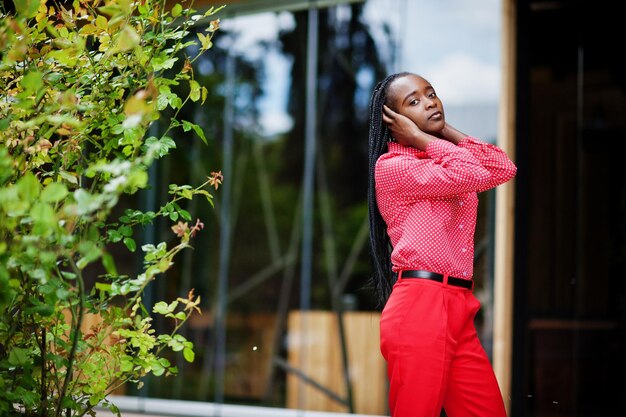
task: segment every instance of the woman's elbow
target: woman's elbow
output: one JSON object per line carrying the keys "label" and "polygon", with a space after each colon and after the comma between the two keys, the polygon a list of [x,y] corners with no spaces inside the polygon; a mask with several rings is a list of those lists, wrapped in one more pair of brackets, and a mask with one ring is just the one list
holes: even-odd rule
{"label": "woman's elbow", "polygon": [[503,184],[514,178],[517,172],[517,167],[513,163],[509,163],[499,171],[494,171],[492,175],[492,181],[494,187],[498,185]]}
{"label": "woman's elbow", "polygon": [[516,176],[517,170],[517,166],[511,162],[507,165],[505,172],[505,181],[508,181]]}

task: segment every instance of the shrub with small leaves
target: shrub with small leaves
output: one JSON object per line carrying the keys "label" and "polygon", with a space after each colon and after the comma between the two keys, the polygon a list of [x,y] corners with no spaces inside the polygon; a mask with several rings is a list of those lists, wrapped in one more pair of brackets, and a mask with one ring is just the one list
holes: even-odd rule
{"label": "shrub with small leaves", "polygon": [[[136,382],[149,373],[159,376],[177,372],[164,355],[167,350],[181,353],[187,361],[194,361],[193,345],[178,332],[201,301],[190,291],[188,296],[156,303],[150,312],[141,300],[147,284],[171,267],[178,252],[190,246],[190,240],[203,226],[181,207],[181,201],[201,197],[213,204],[209,187],[217,188],[222,179],[220,172],[211,173],[202,185],[171,185],[171,199],[156,211],[145,212],[131,207],[120,216],[114,210],[122,198],[148,186],[148,168],[177,146],[170,133],[177,128],[206,142],[202,127],[178,117],[187,101],[203,104],[209,91],[194,79],[193,62],[211,47],[211,38],[219,26],[214,7],[200,14],[191,2],[181,1],[168,9],[166,0],[75,0],[71,3],[40,0],[14,0],[15,10],[0,10],[0,415],[53,416],[94,415],[93,407],[100,403],[119,413],[106,397],[123,383]],[[143,271],[136,276],[121,275],[109,247],[121,244],[137,254],[135,231],[161,216],[173,222],[173,242],[142,245]],[[151,324],[155,314],[172,321],[172,332],[158,335]],[[164,127],[162,135],[148,135],[149,127],[158,120]],[[87,289],[85,275],[88,270],[102,271]]]}

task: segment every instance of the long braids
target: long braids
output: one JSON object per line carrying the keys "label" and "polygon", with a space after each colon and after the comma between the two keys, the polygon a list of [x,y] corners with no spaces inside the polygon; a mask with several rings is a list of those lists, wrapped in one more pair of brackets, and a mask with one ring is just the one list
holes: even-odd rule
{"label": "long braids", "polygon": [[384,306],[391,292],[393,283],[391,266],[391,243],[387,233],[387,226],[381,215],[376,201],[375,178],[375,165],[379,157],[388,150],[388,143],[392,138],[390,132],[382,118],[384,105],[386,101],[388,87],[398,78],[410,75],[407,71],[387,76],[384,80],[378,83],[373,92],[370,104],[369,120],[368,155],[369,160],[368,193],[368,207],[370,232],[370,256],[373,269],[372,284],[377,294],[379,307]]}

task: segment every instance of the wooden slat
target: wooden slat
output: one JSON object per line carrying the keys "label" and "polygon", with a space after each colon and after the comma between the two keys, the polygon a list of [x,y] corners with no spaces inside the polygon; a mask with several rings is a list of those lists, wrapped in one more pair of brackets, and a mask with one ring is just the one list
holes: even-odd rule
{"label": "wooden slat", "polygon": [[[345,388],[342,383],[341,372],[341,361],[337,340],[338,328],[334,315],[325,311],[313,311],[303,314],[299,311],[294,311],[289,314],[288,323],[288,360],[290,365],[300,370],[318,383],[326,387],[341,397],[345,397]],[[347,411],[346,407],[338,403],[319,390],[303,383],[296,375],[289,373],[287,379],[287,408],[294,408],[321,411]]]}
{"label": "wooden slat", "polygon": [[[288,320],[288,361],[291,366],[299,369],[306,375],[343,398],[347,397],[341,355],[340,340],[336,313],[328,311],[312,311],[303,314],[299,311],[291,311]],[[369,312],[345,312],[344,317],[349,365],[349,374],[352,385],[353,401],[356,413],[384,415],[386,407],[386,387],[385,364],[379,350],[379,313]],[[303,383],[296,375],[290,374],[287,379],[287,408],[293,408],[320,411],[340,411],[347,412],[348,408],[309,384]]]}
{"label": "wooden slat", "polygon": [[355,412],[362,414],[385,414],[387,397],[386,392],[386,366],[381,354],[379,346],[379,324],[380,314],[372,312],[348,312],[345,319],[346,323],[346,337],[350,364],[349,371],[352,382],[352,390]]}
{"label": "wooden slat", "polygon": [[[495,253],[493,355],[493,364],[495,373],[500,385],[507,410],[509,411],[511,393],[513,306],[514,226],[515,211],[514,198],[514,180],[498,187],[496,194]],[[515,40],[516,22],[516,2],[512,0],[503,0],[502,5],[502,37],[501,44],[502,66],[502,91],[500,107],[498,144],[515,162],[515,105],[516,55]]]}

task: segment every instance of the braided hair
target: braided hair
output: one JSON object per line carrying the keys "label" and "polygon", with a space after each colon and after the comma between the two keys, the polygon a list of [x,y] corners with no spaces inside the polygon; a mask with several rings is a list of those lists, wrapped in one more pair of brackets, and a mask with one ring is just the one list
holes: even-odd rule
{"label": "braided hair", "polygon": [[381,215],[376,201],[375,180],[375,165],[379,157],[388,150],[388,142],[392,140],[390,132],[382,118],[384,105],[387,99],[387,90],[396,79],[413,74],[406,72],[402,72],[387,76],[384,80],[378,83],[374,90],[371,98],[369,115],[370,119],[368,143],[369,170],[368,177],[368,205],[370,233],[370,256],[373,269],[372,286],[377,294],[379,307],[383,307],[391,293],[393,283],[391,266],[391,243],[387,233],[387,226]]}

